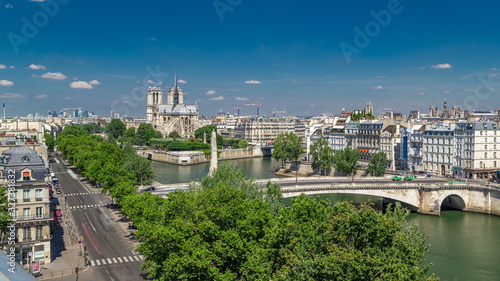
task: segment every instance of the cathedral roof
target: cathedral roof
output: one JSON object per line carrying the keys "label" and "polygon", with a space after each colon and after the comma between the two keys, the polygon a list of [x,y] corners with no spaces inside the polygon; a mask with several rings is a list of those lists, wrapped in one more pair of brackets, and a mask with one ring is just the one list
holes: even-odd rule
{"label": "cathedral roof", "polygon": [[198,106],[196,105],[182,104],[177,104],[173,105],[159,105],[159,113],[176,114],[198,114]]}

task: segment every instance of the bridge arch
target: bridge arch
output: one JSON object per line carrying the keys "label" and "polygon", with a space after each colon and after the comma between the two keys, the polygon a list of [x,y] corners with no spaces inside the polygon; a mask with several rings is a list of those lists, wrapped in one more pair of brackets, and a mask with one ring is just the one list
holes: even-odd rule
{"label": "bridge arch", "polygon": [[465,201],[462,197],[462,196],[455,194],[450,194],[440,200],[440,210],[452,209],[459,210],[465,210],[467,205]]}

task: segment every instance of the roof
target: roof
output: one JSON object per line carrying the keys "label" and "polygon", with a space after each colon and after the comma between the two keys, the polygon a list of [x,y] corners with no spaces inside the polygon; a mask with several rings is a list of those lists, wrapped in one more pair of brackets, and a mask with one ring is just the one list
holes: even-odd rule
{"label": "roof", "polygon": [[180,104],[177,104],[173,105],[159,105],[159,113],[176,114],[198,114],[198,106],[196,105]]}
{"label": "roof", "polygon": [[12,280],[21,281],[32,281],[37,279],[20,266],[18,263],[14,262],[14,267],[11,267],[11,264],[8,255],[2,251],[0,251],[0,280],[4,280],[8,281]]}
{"label": "roof", "polygon": [[30,148],[24,147],[13,147],[3,152],[2,155],[8,161],[3,164],[15,165],[44,165],[42,158],[36,151]]}

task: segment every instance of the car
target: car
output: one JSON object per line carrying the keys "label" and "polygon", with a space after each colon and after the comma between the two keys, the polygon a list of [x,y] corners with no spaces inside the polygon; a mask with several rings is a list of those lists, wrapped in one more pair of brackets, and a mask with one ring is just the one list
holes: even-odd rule
{"label": "car", "polygon": [[416,178],[417,176],[413,174],[410,175],[405,178],[406,181],[410,181]]}
{"label": "car", "polygon": [[401,181],[403,178],[404,177],[398,176],[394,176],[392,180],[393,181]]}
{"label": "car", "polygon": [[61,189],[57,189],[56,193],[58,194],[62,194],[62,193]]}
{"label": "car", "polygon": [[155,188],[154,186],[150,186],[148,187],[144,187],[138,190],[141,192],[152,191],[156,190],[155,189]]}
{"label": "car", "polygon": [[425,171],[418,171],[419,174],[425,174]]}

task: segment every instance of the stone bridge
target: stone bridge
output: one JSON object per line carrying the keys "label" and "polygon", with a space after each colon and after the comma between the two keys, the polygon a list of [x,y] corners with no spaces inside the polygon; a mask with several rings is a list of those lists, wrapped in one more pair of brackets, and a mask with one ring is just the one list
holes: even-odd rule
{"label": "stone bridge", "polygon": [[301,194],[309,195],[343,193],[368,195],[381,197],[401,202],[420,213],[427,214],[439,215],[442,207],[448,207],[461,210],[484,213],[489,214],[500,215],[500,190],[497,188],[478,185],[467,183],[434,183],[430,184],[422,183],[358,183],[316,184],[302,185],[282,188],[283,198],[295,197]]}

